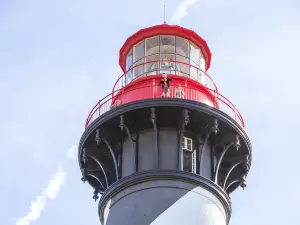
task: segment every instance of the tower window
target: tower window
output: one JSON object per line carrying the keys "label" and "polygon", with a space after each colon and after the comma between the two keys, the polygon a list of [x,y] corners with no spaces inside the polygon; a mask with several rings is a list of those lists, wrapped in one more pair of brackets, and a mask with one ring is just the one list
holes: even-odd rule
{"label": "tower window", "polygon": [[183,139],[183,148],[182,146],[183,152],[182,151],[183,157],[183,170],[189,172],[196,173],[196,152],[193,148],[193,140],[189,138],[185,137]]}
{"label": "tower window", "polygon": [[189,151],[193,151],[192,148],[193,150],[192,143],[192,139],[185,137],[183,139],[183,150]]}

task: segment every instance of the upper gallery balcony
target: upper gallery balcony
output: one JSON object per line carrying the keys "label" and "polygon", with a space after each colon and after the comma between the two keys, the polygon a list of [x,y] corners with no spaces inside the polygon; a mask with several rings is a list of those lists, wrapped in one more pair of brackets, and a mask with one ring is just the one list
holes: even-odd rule
{"label": "upper gallery balcony", "polygon": [[[154,60],[134,65],[127,71],[119,77],[114,86],[112,92],[107,95],[97,103],[91,111],[86,121],[85,127],[87,128],[96,118],[113,108],[128,103],[145,99],[156,99],[162,97],[162,88],[158,85],[160,80],[162,79],[162,73],[173,79],[170,86],[169,98],[180,98],[203,103],[209,107],[213,107],[224,112],[232,117],[241,127],[245,126],[241,115],[234,105],[224,95],[220,94],[216,85],[209,75],[200,68],[190,64],[179,61],[167,60]],[[136,76],[128,82],[128,74],[136,74]],[[177,68],[183,68],[186,70],[179,69]],[[144,68],[143,70],[137,68]]]}

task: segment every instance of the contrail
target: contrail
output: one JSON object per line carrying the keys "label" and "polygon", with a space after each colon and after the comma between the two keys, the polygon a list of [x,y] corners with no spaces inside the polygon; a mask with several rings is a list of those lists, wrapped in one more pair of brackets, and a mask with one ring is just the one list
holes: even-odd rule
{"label": "contrail", "polygon": [[177,8],[171,19],[171,23],[180,23],[181,19],[182,19],[188,15],[188,11],[189,7],[195,4],[198,0],[182,0],[182,1]]}
{"label": "contrail", "polygon": [[[41,194],[37,196],[33,202],[31,202],[29,213],[24,217],[17,220],[16,225],[29,225],[37,220],[41,217],[41,213],[45,208],[46,204],[49,199],[55,199],[57,196],[60,190],[61,186],[65,184],[66,174],[62,167],[58,165],[57,171],[53,176],[53,177],[48,183],[47,187],[43,190]],[[68,151],[67,156],[68,159],[74,158],[76,154],[77,150],[77,146],[73,145]]]}

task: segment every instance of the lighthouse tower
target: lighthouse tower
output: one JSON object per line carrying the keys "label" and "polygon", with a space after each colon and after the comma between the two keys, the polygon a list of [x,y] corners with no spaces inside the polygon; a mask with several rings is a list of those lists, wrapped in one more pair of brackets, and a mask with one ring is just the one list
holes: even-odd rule
{"label": "lighthouse tower", "polygon": [[78,158],[83,181],[89,183],[93,189],[95,202],[100,197],[98,211],[101,225],[225,225],[229,223],[231,212],[230,194],[237,188],[246,186],[245,179],[251,166],[251,143],[245,131],[245,126],[242,116],[232,103],[220,93],[212,78],[206,72],[210,67],[211,53],[205,40],[193,31],[179,26],[163,24],[140,30],[128,38],[120,50],[119,64],[124,72],[116,82],[111,91],[96,104],[88,116],[85,125],[85,130],[80,140]]}

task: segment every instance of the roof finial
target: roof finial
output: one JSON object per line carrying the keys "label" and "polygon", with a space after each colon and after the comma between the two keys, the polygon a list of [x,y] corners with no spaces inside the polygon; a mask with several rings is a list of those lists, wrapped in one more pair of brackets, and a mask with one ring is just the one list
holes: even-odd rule
{"label": "roof finial", "polygon": [[164,7],[164,24],[166,24],[166,15],[165,4]]}

